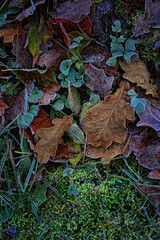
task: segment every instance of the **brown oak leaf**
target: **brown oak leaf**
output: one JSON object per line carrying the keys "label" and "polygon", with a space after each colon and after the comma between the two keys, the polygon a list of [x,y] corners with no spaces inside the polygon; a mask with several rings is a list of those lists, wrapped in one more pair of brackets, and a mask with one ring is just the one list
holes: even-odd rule
{"label": "brown oak leaf", "polygon": [[130,149],[133,150],[134,153],[137,158],[139,164],[146,168],[153,170],[159,170],[160,162],[160,141],[152,139],[150,134],[149,134],[146,132],[142,132],[140,136],[138,135],[133,135],[129,144]]}
{"label": "brown oak leaf", "polygon": [[40,163],[45,163],[49,160],[50,156],[56,156],[56,152],[58,147],[58,144],[62,144],[63,140],[62,138],[64,134],[68,129],[71,126],[73,118],[70,116],[65,116],[62,118],[58,118],[53,120],[53,124],[55,125],[49,128],[41,128],[36,131],[36,135],[41,139],[36,143],[35,150],[36,153],[37,151],[37,156]]}
{"label": "brown oak leaf", "polygon": [[160,179],[160,171],[154,170],[152,171],[148,174],[148,176],[149,178],[154,179]]}
{"label": "brown oak leaf", "polygon": [[127,134],[126,121],[134,121],[135,117],[134,112],[130,106],[130,104],[126,102],[127,93],[130,88],[128,82],[121,82],[120,87],[116,92],[112,95],[107,96],[104,100],[88,110],[88,114],[82,119],[81,124],[83,128],[87,135],[86,139],[88,144],[90,144],[95,147],[103,146],[106,150],[113,142],[118,143],[122,143],[126,140]]}
{"label": "brown oak leaf", "polygon": [[39,105],[48,105],[52,99],[53,101],[56,96],[56,90],[57,92],[60,88],[61,87],[57,84],[52,84],[50,85],[47,87],[46,87],[43,89],[42,90],[44,94],[43,99],[42,97],[39,101]]}
{"label": "brown oak leaf", "polygon": [[150,102],[149,100],[145,99],[146,100],[146,104],[145,111],[140,114],[139,115],[140,121],[136,124],[138,128],[139,127],[150,127],[154,129],[157,133],[157,134],[160,138],[160,108]]}
{"label": "brown oak leaf", "polygon": [[86,156],[93,158],[101,158],[101,160],[103,164],[107,164],[110,163],[111,159],[112,159],[118,155],[123,154],[125,154],[126,151],[128,151],[129,137],[128,137],[125,142],[121,144],[117,143],[113,143],[106,149],[101,146],[96,148],[91,145],[87,145],[86,154]]}
{"label": "brown oak leaf", "polygon": [[61,143],[63,144],[59,144],[56,152],[56,156],[51,158],[50,157],[50,161],[54,161],[53,162],[58,159],[61,159],[63,157],[67,158],[71,157],[75,157],[77,154],[76,150],[72,148],[67,144]]}
{"label": "brown oak leaf", "polygon": [[20,35],[24,37],[25,36],[25,32],[27,32],[21,27],[23,26],[17,25],[9,25],[9,26],[3,29],[0,29],[0,37],[2,37],[3,35],[4,39],[4,43],[12,43],[14,39],[15,36]]}
{"label": "brown oak leaf", "polygon": [[146,94],[152,94],[153,97],[157,97],[158,96],[156,92],[157,90],[157,86],[153,84],[152,83],[153,80],[151,79],[150,78],[151,75],[148,70],[144,62],[139,59],[138,60],[134,59],[135,60],[130,63],[129,64],[124,61],[120,62],[120,67],[121,65],[122,69],[127,73],[123,74],[123,77],[133,83],[136,83],[138,87],[139,86],[146,90]]}
{"label": "brown oak leaf", "polygon": [[147,34],[151,32],[150,27],[155,28],[160,28],[160,13],[159,15],[160,9],[160,1],[158,0],[156,0],[153,4],[152,0],[146,0],[145,5],[145,10],[144,17],[140,17],[138,22],[134,30],[134,32],[133,36],[136,37],[140,35]]}
{"label": "brown oak leaf", "polygon": [[54,12],[50,13],[52,17],[57,18],[62,18],[72,21],[70,22],[78,23],[83,15],[88,15],[90,12],[90,7],[92,6],[93,2],[93,0],[84,0],[78,1],[80,0],[73,0],[75,1],[68,0],[68,1],[61,4],[57,6],[56,11],[57,12]]}
{"label": "brown oak leaf", "polygon": [[112,86],[114,79],[114,75],[107,77],[103,69],[99,69],[95,67],[91,64],[87,65],[89,66],[85,66],[85,73],[89,76],[91,80],[85,84],[89,87],[92,91],[94,91],[103,99],[109,94],[112,87]]}

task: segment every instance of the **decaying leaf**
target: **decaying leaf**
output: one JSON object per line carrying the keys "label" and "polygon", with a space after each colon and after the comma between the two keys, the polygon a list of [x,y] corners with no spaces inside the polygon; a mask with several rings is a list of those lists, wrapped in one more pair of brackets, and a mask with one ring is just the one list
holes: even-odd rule
{"label": "decaying leaf", "polygon": [[81,109],[81,99],[80,95],[78,91],[75,87],[71,86],[69,82],[68,87],[68,101],[73,113],[73,114],[78,115],[80,113]]}
{"label": "decaying leaf", "polygon": [[53,120],[53,124],[55,125],[49,128],[41,128],[36,131],[36,134],[40,139],[37,143],[35,147],[35,152],[37,152],[37,156],[40,163],[45,163],[49,160],[50,156],[56,156],[56,152],[58,147],[58,144],[62,144],[63,140],[62,138],[64,134],[72,124],[72,117],[65,116],[62,118],[58,118]]}
{"label": "decaying leaf", "polygon": [[107,77],[103,69],[99,69],[95,67],[91,64],[89,64],[88,68],[86,65],[85,69],[85,73],[89,76],[91,80],[90,81],[86,83],[87,87],[88,87],[95,92],[103,99],[109,94],[112,87],[113,82],[114,80],[114,76],[111,76]]}
{"label": "decaying leaf", "polygon": [[154,179],[160,179],[160,171],[154,170],[152,171],[148,174],[148,176],[149,178]]}
{"label": "decaying leaf", "polygon": [[9,108],[8,107],[8,106],[3,99],[4,98],[0,98],[0,116],[3,116],[5,112],[5,109]]}
{"label": "decaying leaf", "polygon": [[153,84],[152,85],[152,81],[150,78],[151,75],[148,70],[144,62],[138,59],[139,60],[135,60],[130,63],[129,64],[124,61],[119,63],[122,68],[122,69],[127,73],[123,74],[123,77],[133,83],[136,83],[138,87],[139,86],[146,90],[146,94],[152,94],[153,97],[158,97],[157,92],[156,94],[157,88],[157,86]]}
{"label": "decaying leaf", "polygon": [[136,37],[140,35],[146,34],[150,32],[150,27],[155,28],[160,28],[160,13],[159,15],[160,9],[160,1],[158,0],[156,0],[153,4],[152,0],[146,0],[145,5],[145,10],[144,17],[140,17],[138,22],[134,30],[134,32],[133,36]]}
{"label": "decaying leaf", "polygon": [[160,108],[150,102],[149,100],[145,99],[146,100],[146,104],[145,111],[140,114],[139,115],[140,120],[137,124],[138,127],[142,127],[144,126],[153,128],[157,133],[157,134],[160,138]]}
{"label": "decaying leaf", "polygon": [[93,2],[93,0],[80,0],[82,1],[77,0],[73,1],[69,0],[57,6],[56,11],[56,12],[49,13],[53,16],[52,17],[59,19],[57,18],[62,18],[72,21],[70,22],[78,23],[83,15],[88,15],[90,11],[90,7],[92,6]]}
{"label": "decaying leaf", "polygon": [[64,157],[68,159],[70,157],[75,157],[77,155],[76,150],[72,148],[67,144],[61,143],[63,144],[59,144],[56,152],[56,156],[51,158],[50,157],[50,161],[55,161],[57,159],[62,159],[60,158]]}
{"label": "decaying leaf", "polygon": [[32,134],[35,134],[38,129],[41,128],[51,128],[49,127],[53,126],[52,120],[50,119],[48,114],[44,109],[40,107],[40,109],[36,117],[34,117],[34,119],[30,125],[30,128],[32,132]]}
{"label": "decaying leaf", "polygon": [[125,99],[129,88],[129,82],[121,82],[120,87],[115,94],[106,97],[104,100],[88,110],[88,114],[82,119],[81,123],[82,127],[87,135],[87,143],[93,145],[91,146],[97,147],[101,146],[107,149],[113,142],[121,144],[125,142],[127,135],[127,131],[126,124],[127,120],[130,121],[134,121],[135,119],[134,112],[131,108],[129,103],[127,103]]}
{"label": "decaying leaf", "polygon": [[39,105],[47,105],[49,104],[52,99],[53,101],[56,96],[56,90],[57,92],[60,88],[61,87],[57,84],[51,84],[47,87],[46,87],[42,90],[44,95],[43,98],[42,97],[39,101]]}
{"label": "decaying leaf", "polygon": [[14,38],[16,35],[20,35],[24,37],[25,35],[25,31],[22,27],[21,25],[9,25],[9,26],[5,28],[0,30],[0,37],[2,37],[3,35],[4,39],[4,43],[12,43],[14,39]]}
{"label": "decaying leaf", "polygon": [[153,170],[159,170],[160,162],[160,141],[156,140],[152,140],[151,135],[145,132],[142,132],[140,136],[138,135],[133,135],[129,144],[130,149],[133,150],[133,151],[137,158],[139,164],[146,168]]}
{"label": "decaying leaf", "polygon": [[129,135],[125,142],[121,144],[117,143],[113,143],[106,149],[101,146],[96,148],[91,145],[87,145],[86,154],[86,156],[93,158],[101,158],[102,163],[105,164],[109,164],[111,160],[112,159],[118,155],[122,154],[126,154],[125,153],[128,149],[129,139]]}
{"label": "decaying leaf", "polygon": [[85,142],[85,137],[83,132],[79,126],[75,123],[73,123],[68,130],[67,135],[72,139],[74,143],[80,144],[84,144]]}

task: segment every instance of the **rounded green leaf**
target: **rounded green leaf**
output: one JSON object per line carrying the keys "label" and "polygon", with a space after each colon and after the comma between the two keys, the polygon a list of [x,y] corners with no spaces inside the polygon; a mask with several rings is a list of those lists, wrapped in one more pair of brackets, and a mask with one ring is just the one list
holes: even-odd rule
{"label": "rounded green leaf", "polygon": [[73,173],[73,169],[71,168],[65,168],[63,171],[63,177],[66,177]]}
{"label": "rounded green leaf", "polygon": [[66,59],[68,60],[63,60],[60,65],[60,70],[66,77],[68,75],[70,68],[72,64],[72,60],[70,59]]}
{"label": "rounded green leaf", "polygon": [[78,188],[75,188],[77,187],[73,184],[71,184],[68,188],[68,194],[71,195],[75,195],[75,196],[79,194],[79,192]]}

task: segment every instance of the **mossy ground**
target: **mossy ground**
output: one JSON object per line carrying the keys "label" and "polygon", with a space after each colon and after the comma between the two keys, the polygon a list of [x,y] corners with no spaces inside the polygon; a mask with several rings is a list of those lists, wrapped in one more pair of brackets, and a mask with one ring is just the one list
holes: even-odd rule
{"label": "mossy ground", "polygon": [[[5,230],[12,225],[17,226],[16,236],[20,239],[66,239],[66,237],[73,240],[80,239],[88,239],[92,240],[101,239],[121,239],[150,239],[158,239],[158,234],[160,234],[160,230],[158,224],[158,217],[155,213],[155,209],[147,202],[143,208],[143,205],[146,199],[140,193],[136,192],[130,180],[122,172],[121,168],[123,168],[124,164],[123,160],[115,160],[108,166],[104,166],[101,164],[97,164],[96,170],[88,175],[83,171],[77,171],[75,168],[73,175],[73,181],[79,191],[79,196],[68,196],[68,179],[62,175],[66,165],[50,165],[48,169],[45,173],[45,180],[58,190],[59,193],[69,201],[66,203],[48,188],[47,193],[47,197],[45,202],[38,208],[38,216],[35,216],[31,208],[31,196],[26,193],[20,202],[12,217],[8,222],[1,224],[3,231],[2,239],[9,239],[5,233]],[[136,160],[132,159],[131,166],[133,170],[140,173],[142,171],[139,167]],[[115,173],[118,169],[119,176],[115,177]],[[37,183],[37,185],[41,185],[41,183]],[[112,165],[112,172],[110,168]]]}

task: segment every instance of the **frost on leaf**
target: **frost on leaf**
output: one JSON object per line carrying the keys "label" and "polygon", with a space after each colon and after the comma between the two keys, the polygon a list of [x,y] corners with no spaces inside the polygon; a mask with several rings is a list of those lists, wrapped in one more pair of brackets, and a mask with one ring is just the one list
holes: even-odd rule
{"label": "frost on leaf", "polygon": [[112,87],[112,86],[114,79],[114,75],[107,77],[103,69],[99,69],[94,66],[91,64],[89,64],[89,67],[85,69],[85,73],[89,76],[91,80],[90,81],[86,83],[87,87],[88,87],[92,90],[96,92],[101,98],[102,99],[103,99],[109,94]]}
{"label": "frost on leaf", "polygon": [[130,106],[130,104],[126,102],[125,98],[129,89],[129,83],[125,82],[121,82],[120,87],[115,94],[106,97],[104,100],[88,110],[88,114],[82,119],[81,123],[82,127],[87,135],[87,140],[86,138],[87,143],[92,145],[93,147],[97,147],[101,146],[106,149],[114,142],[117,143],[124,143],[127,137],[127,131],[126,124],[127,120],[130,121],[134,121],[135,119],[134,112]]}
{"label": "frost on leaf", "polygon": [[160,141],[152,139],[150,134],[146,133],[147,132],[142,132],[140,136],[138,135],[136,135],[132,136],[131,140],[129,145],[131,150],[133,150],[133,151],[137,158],[139,164],[146,168],[153,170],[159,170],[160,162]]}
{"label": "frost on leaf", "polygon": [[55,125],[49,128],[41,128],[36,131],[36,134],[40,139],[37,143],[35,147],[35,152],[37,152],[38,159],[40,163],[45,163],[49,160],[50,156],[56,156],[56,152],[58,147],[58,144],[62,144],[63,140],[62,138],[64,134],[64,132],[68,131],[68,128],[71,126],[72,122],[72,117],[65,116],[62,118],[58,118],[53,120],[53,124]]}
{"label": "frost on leaf", "polygon": [[135,60],[130,63],[129,64],[124,61],[119,63],[122,68],[122,69],[127,73],[123,74],[123,77],[133,83],[136,83],[138,87],[139,86],[146,90],[146,94],[152,94],[153,97],[157,97],[157,92],[156,94],[157,88],[157,86],[151,83],[154,80],[150,79],[150,77],[151,75],[147,69],[147,68],[144,62],[140,60]]}
{"label": "frost on leaf", "polygon": [[151,127],[152,128],[156,131],[158,136],[160,137],[160,108],[153,104],[148,100],[146,98],[146,104],[147,102],[145,109],[146,110],[139,115],[140,120],[137,124],[138,127],[143,127],[143,126],[147,127]]}

